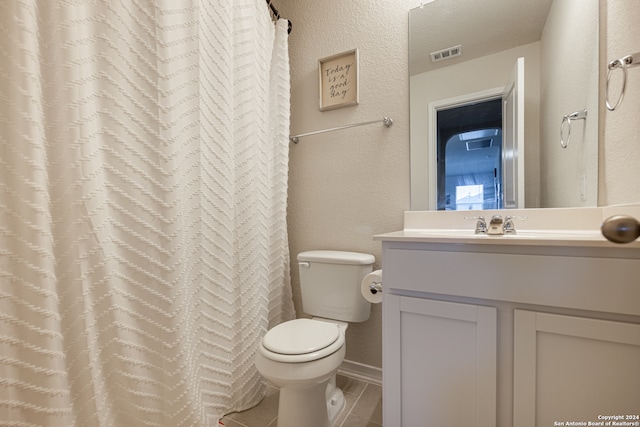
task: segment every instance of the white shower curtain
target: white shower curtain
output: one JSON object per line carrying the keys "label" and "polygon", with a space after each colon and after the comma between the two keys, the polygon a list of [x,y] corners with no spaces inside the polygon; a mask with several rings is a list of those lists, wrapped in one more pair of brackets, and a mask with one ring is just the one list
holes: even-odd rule
{"label": "white shower curtain", "polygon": [[286,216],[289,110],[289,80],[286,20],[272,23],[265,0],[4,0],[0,2],[0,426],[90,427],[95,426],[215,426],[222,414],[258,403],[264,390],[252,359],[265,328],[292,317]]}

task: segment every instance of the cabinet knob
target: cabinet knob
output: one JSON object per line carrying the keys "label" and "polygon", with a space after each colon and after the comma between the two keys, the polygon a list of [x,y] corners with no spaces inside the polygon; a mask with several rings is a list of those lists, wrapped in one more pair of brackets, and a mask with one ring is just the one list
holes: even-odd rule
{"label": "cabinet knob", "polygon": [[635,219],[629,216],[621,215],[615,215],[605,220],[601,226],[601,230],[604,237],[610,241],[616,243],[628,243],[633,241],[640,237],[640,223]]}

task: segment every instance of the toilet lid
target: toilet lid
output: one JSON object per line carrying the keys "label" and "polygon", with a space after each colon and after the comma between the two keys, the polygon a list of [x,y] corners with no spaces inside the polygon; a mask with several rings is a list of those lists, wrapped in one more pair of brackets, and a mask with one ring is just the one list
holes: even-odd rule
{"label": "toilet lid", "polygon": [[263,339],[263,344],[265,348],[271,352],[288,355],[297,355],[315,352],[331,345],[340,337],[340,330],[337,324],[307,319],[303,318],[285,322],[276,326],[266,333]]}

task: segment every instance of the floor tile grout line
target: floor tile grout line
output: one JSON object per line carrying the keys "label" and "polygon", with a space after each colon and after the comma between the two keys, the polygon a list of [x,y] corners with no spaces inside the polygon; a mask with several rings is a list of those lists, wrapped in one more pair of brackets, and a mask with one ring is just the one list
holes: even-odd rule
{"label": "floor tile grout line", "polygon": [[365,391],[369,383],[370,382],[365,382],[365,385],[362,390],[358,395],[354,403],[349,410],[346,416],[340,425],[341,426],[334,426],[337,427],[344,427],[344,424],[352,413],[353,410],[357,405]]}
{"label": "floor tile grout line", "polygon": [[[245,424],[235,420],[230,420],[234,423],[239,425],[243,427],[250,427],[246,425]],[[226,424],[222,424],[218,423],[218,426],[224,426],[226,427]]]}

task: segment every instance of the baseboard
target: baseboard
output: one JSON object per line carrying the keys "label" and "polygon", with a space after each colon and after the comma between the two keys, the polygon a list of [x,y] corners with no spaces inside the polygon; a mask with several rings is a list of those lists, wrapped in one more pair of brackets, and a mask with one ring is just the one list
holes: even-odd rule
{"label": "baseboard", "polygon": [[376,384],[382,386],[382,370],[383,369],[344,359],[337,373]]}

